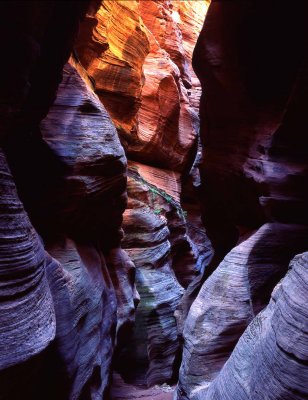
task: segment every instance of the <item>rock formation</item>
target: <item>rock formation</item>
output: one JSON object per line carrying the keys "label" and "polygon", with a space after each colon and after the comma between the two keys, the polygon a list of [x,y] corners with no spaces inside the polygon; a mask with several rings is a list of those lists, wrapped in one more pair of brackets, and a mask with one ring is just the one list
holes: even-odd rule
{"label": "rock formation", "polygon": [[[80,39],[75,46],[79,58],[95,82],[96,91],[106,107],[118,129],[121,140],[128,157],[140,162],[160,167],[181,171],[193,160],[192,147],[196,139],[197,129],[197,116],[190,98],[191,92],[195,95],[197,91],[188,91],[187,87],[191,88],[193,75],[189,68],[193,45],[202,24],[202,18],[197,19],[193,29],[189,30],[186,19],[182,20],[180,12],[183,8],[182,14],[194,9],[193,3],[182,6],[181,2],[161,1],[116,1],[104,1],[95,15],[88,14],[81,27]],[[200,6],[201,16],[205,14],[207,3],[202,1]],[[181,36],[185,29],[185,41]],[[169,151],[170,145],[173,146],[173,152]]]}
{"label": "rock formation", "polygon": [[[307,277],[308,255],[306,111],[307,85],[307,4],[300,2],[291,7],[288,3],[213,0],[202,28],[209,1],[155,0],[38,1],[1,3],[0,170],[0,399],[92,400],[105,399],[130,400],[137,398],[164,400],[175,398],[179,400],[218,400],[307,399]],[[199,105],[201,92],[201,139],[199,135]],[[201,27],[194,55],[194,73],[190,62]]]}
{"label": "rock formation", "polygon": [[[184,290],[204,266],[210,250],[201,238],[206,238],[203,227],[190,238],[185,212],[181,205],[183,171],[187,176],[195,158],[198,123],[196,112],[197,90],[192,90],[193,73],[189,64],[194,42],[202,22],[202,16],[190,32],[180,14],[182,3],[151,2],[150,7],[158,7],[167,26],[160,32],[150,23],[145,5],[136,1],[66,2],[35,3],[4,2],[2,17],[14,15],[2,23],[3,37],[10,39],[3,43],[2,53],[9,56],[2,66],[4,81],[1,87],[1,145],[7,157],[1,155],[1,183],[3,191],[3,217],[1,226],[3,294],[0,343],[3,350],[1,369],[1,399],[18,399],[22,395],[31,398],[70,399],[107,397],[113,352],[116,347],[114,363],[132,360],[127,350],[135,343],[134,364],[140,373],[136,378],[150,385],[176,379],[180,353],[179,332],[174,314]],[[126,190],[127,180],[126,159],[114,126],[115,125],[130,162],[128,173],[129,200],[123,223],[125,235],[121,249],[123,213],[127,203]],[[145,345],[139,351],[140,334]],[[75,41],[78,24],[81,33]],[[184,7],[193,12],[193,4]],[[16,272],[8,271],[8,262]],[[139,302],[138,310],[135,323],[135,309]],[[72,50],[71,63],[66,63]],[[161,19],[157,14],[153,25]],[[19,306],[20,301],[30,313]],[[12,252],[17,258],[8,258]],[[19,328],[19,320],[25,323]]]}
{"label": "rock formation", "polygon": [[[126,202],[126,159],[109,116],[92,90],[69,63],[62,69],[69,56],[80,17],[88,4],[71,2],[29,3],[4,3],[5,11],[14,18],[1,24],[9,43],[8,58],[3,65],[5,81],[2,85],[1,98],[2,144],[6,157],[1,153],[1,333],[0,338],[1,350],[0,399],[40,398],[55,399],[102,398],[109,385],[111,364],[117,318],[116,284],[112,284],[108,270],[117,267],[129,270],[131,263],[120,248],[122,215]],[[133,307],[134,283],[127,280],[126,293]],[[119,322],[132,317],[126,313],[120,313]],[[35,232],[32,223],[40,235]]]}
{"label": "rock formation", "polygon": [[[307,319],[307,253],[296,256],[290,265],[290,269],[285,278],[275,288],[268,306],[255,317],[241,337],[228,361],[223,366],[223,358],[220,362],[222,369],[219,375],[205,372],[203,384],[194,384],[194,389],[187,397],[182,394],[181,398],[188,398],[193,400],[222,399],[306,399],[308,394],[307,383],[307,327],[305,323]],[[221,340],[217,339],[216,350],[224,345]],[[207,353],[208,364],[213,356],[213,353]],[[208,383],[215,378],[211,384]]]}
{"label": "rock formation", "polygon": [[[184,348],[176,399],[294,399],[307,398],[307,389],[302,384],[303,376],[307,374],[305,342],[307,333],[306,307],[302,301],[306,288],[305,278],[307,265],[307,256],[296,257],[295,266],[269,300],[275,285],[285,276],[289,262],[296,254],[307,250],[307,214],[305,207],[307,196],[307,155],[304,128],[306,124],[303,109],[305,103],[307,60],[307,5],[302,4],[291,10],[285,3],[278,9],[273,1],[266,4],[266,13],[261,3],[215,1],[211,5],[194,53],[194,66],[203,88],[200,110],[201,116],[201,136],[205,155],[201,166],[203,219],[214,248],[214,258],[193,293],[199,293],[189,312],[184,329]],[[293,335],[297,338],[287,347],[277,335],[284,336]],[[300,326],[292,323],[299,318],[302,322]],[[289,23],[289,32],[284,30]]]}
{"label": "rock formation", "polygon": [[[136,325],[132,332],[125,331],[125,340],[118,345],[115,363],[125,380],[141,382],[151,385],[175,381],[180,355],[179,329],[174,314],[184,290],[202,270],[210,255],[210,245],[194,209],[183,210],[181,204],[183,178],[190,182],[189,172],[194,161],[198,143],[197,133],[199,128],[196,105],[200,94],[200,86],[190,66],[193,47],[202,24],[207,5],[206,1],[198,4],[200,16],[192,27],[188,16],[197,12],[193,3],[162,1],[104,1],[96,12],[89,12],[81,26],[80,36],[75,46],[77,56],[94,83],[95,91],[108,111],[118,131],[121,142],[129,159],[128,176],[128,207],[124,214],[123,228],[125,235],[122,245],[136,266],[136,282],[140,300],[136,315]],[[193,186],[191,193],[198,209]]]}

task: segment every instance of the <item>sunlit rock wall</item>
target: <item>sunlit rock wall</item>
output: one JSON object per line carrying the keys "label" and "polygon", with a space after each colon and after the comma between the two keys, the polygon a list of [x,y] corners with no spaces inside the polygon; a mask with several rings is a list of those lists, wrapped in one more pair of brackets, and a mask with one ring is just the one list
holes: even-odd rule
{"label": "sunlit rock wall", "polygon": [[[193,45],[207,7],[207,2],[114,1],[25,3],[12,1],[1,4],[2,54],[7,55],[1,66],[1,152],[1,249],[0,257],[2,306],[0,341],[3,351],[0,378],[1,398],[10,400],[25,397],[33,399],[95,399],[107,396],[114,348],[114,365],[131,361],[136,368],[135,378],[149,385],[176,381],[181,349],[179,337],[181,333],[175,314],[184,290],[204,268],[211,252],[205,232],[201,227],[197,209],[183,210],[184,178],[190,182],[190,195],[198,205],[189,173],[197,155],[199,123],[196,108],[200,89],[190,64]],[[128,174],[126,157],[130,160]],[[127,175],[129,197],[127,202]],[[127,371],[122,371],[128,380]]]}
{"label": "sunlit rock wall", "polygon": [[186,211],[181,205],[183,193],[182,181],[185,175],[187,181],[192,181],[189,172],[197,155],[199,122],[197,109],[200,93],[200,84],[191,67],[192,52],[207,8],[207,2],[139,1],[103,1],[97,9],[90,10],[81,26],[79,38],[75,46],[75,53],[87,72],[101,101],[105,106],[118,130],[120,139],[129,160],[128,179],[128,207],[124,214],[124,235],[123,246],[136,266],[136,282],[140,298],[136,316],[136,327],[119,342],[115,363],[125,379],[131,382],[137,381],[151,385],[158,383],[171,382],[176,379],[181,350],[179,337],[181,333],[174,314],[184,291],[204,267],[211,254],[209,243],[199,219],[196,215],[200,215],[193,185],[191,193],[197,208]]}
{"label": "sunlit rock wall", "polygon": [[[97,12],[89,13],[81,26],[80,38],[75,47],[79,59],[95,82],[96,91],[110,114],[119,131],[120,137],[129,158],[155,166],[181,171],[194,159],[191,150],[197,135],[197,119],[194,96],[197,96],[197,91],[192,90],[192,80],[197,87],[196,80],[190,66],[192,51],[207,8],[207,2],[201,1],[196,7],[194,2],[148,1],[123,1],[103,1]],[[189,16],[195,17],[193,25]],[[170,145],[174,149],[170,153]]]}

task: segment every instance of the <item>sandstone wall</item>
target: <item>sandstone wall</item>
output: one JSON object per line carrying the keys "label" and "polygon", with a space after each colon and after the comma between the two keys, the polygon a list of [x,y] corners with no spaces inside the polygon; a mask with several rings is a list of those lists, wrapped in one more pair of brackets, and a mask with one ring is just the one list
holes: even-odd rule
{"label": "sandstone wall", "polygon": [[[174,314],[184,290],[204,267],[211,252],[204,230],[195,214],[188,216],[181,206],[183,177],[188,177],[197,149],[198,119],[196,109],[200,88],[189,62],[197,33],[201,28],[203,18],[199,15],[192,27],[188,15],[197,15],[193,3],[169,2],[106,1],[78,2],[71,1],[42,3],[32,2],[3,2],[1,6],[1,54],[7,55],[1,66],[1,235],[1,322],[0,343],[1,349],[0,399],[18,399],[22,396],[34,399],[100,399],[107,396],[112,363],[135,362],[137,379],[148,385],[175,381],[181,352],[178,327]],[[206,2],[197,8],[205,15]],[[197,201],[193,189],[192,195],[197,206]],[[127,371],[121,371],[128,380]],[[130,158],[128,170],[126,157]]]}
{"label": "sandstone wall", "polygon": [[[302,377],[307,374],[307,329],[306,306],[301,301],[306,289],[307,262],[305,256],[298,256],[291,265],[295,267],[286,275],[289,263],[296,254],[307,251],[307,162],[305,97],[307,92],[307,5],[302,2],[295,7],[282,3],[277,7],[274,1],[269,3],[236,1],[231,2],[213,1],[210,7],[194,53],[194,68],[202,84],[203,91],[200,108],[201,120],[201,138],[204,150],[204,157],[201,167],[203,219],[214,248],[214,257],[195,290],[198,295],[191,307],[184,328],[184,349],[177,395],[177,399],[303,399],[307,397],[307,388],[302,385]],[[290,320],[301,320],[300,326]],[[282,335],[289,344],[281,340]]]}
{"label": "sandstone wall", "polygon": [[[181,328],[174,315],[183,292],[205,266],[211,254],[210,245],[198,216],[200,215],[193,179],[189,174],[197,154],[199,122],[197,111],[200,93],[200,84],[191,67],[193,45],[201,28],[207,7],[207,2],[147,1],[104,1],[96,11],[88,13],[85,20],[81,25],[80,35],[75,47],[76,55],[93,81],[96,92],[112,118],[129,161],[128,172],[128,207],[124,214],[123,228],[125,233],[123,246],[136,266],[136,283],[141,300],[137,310],[135,327],[131,333],[126,330],[126,338],[117,350],[116,364],[125,379],[131,382],[143,382],[149,385],[175,381],[181,352],[180,343]],[[190,182],[190,194],[197,208],[182,210],[182,197],[186,190],[186,181]]]}

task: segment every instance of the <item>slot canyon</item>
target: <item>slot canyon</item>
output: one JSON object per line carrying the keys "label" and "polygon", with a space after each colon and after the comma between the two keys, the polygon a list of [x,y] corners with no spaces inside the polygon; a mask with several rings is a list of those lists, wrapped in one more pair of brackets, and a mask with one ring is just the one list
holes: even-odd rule
{"label": "slot canyon", "polygon": [[0,400],[308,400],[308,102],[308,1],[246,0],[30,0],[1,2],[0,175]]}

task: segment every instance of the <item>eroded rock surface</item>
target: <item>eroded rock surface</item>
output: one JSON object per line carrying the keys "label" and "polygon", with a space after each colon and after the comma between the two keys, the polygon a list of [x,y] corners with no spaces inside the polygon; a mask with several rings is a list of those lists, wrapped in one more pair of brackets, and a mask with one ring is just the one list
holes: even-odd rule
{"label": "eroded rock surface", "polygon": [[[270,2],[265,9],[260,3],[214,1],[211,5],[194,53],[194,68],[201,81],[203,91],[200,108],[201,118],[201,138],[205,153],[201,167],[203,219],[214,248],[214,257],[193,293],[199,293],[189,312],[184,328],[184,350],[177,395],[177,399],[248,399],[267,398],[271,399],[290,398],[303,399],[307,396],[299,377],[308,372],[304,359],[285,358],[281,363],[279,353],[284,351],[278,339],[274,343],[271,329],[277,330],[269,316],[277,305],[277,314],[285,321],[296,315],[287,296],[296,303],[302,299],[288,284],[299,272],[290,272],[285,279],[285,290],[275,292],[271,301],[270,296],[276,284],[286,273],[289,262],[296,254],[307,250],[307,213],[304,205],[307,199],[307,148],[304,144],[306,120],[304,107],[307,90],[307,26],[306,21],[307,5],[303,3],[292,10],[285,4],[278,9]],[[285,372],[293,366],[296,370],[293,382],[286,383]],[[307,334],[307,319],[303,316],[300,334],[305,342]],[[288,323],[279,322],[279,331],[282,336],[289,332]],[[298,259],[303,276],[307,261],[304,255]],[[295,340],[291,353],[303,350],[300,341]],[[306,281],[297,281],[302,291],[306,289]],[[265,372],[267,361],[271,364],[272,372]],[[281,67],[285,54],[289,54],[287,62]],[[284,29],[288,22],[291,34],[287,34]],[[256,338],[245,344],[249,334]],[[271,34],[274,20],[275,34]],[[276,293],[282,293],[277,302]],[[284,316],[281,310],[288,308]],[[284,294],[290,289],[289,295]]]}
{"label": "eroded rock surface", "polygon": [[[129,271],[131,262],[120,247],[122,215],[126,202],[126,159],[112,122],[97,97],[73,67],[67,64],[63,71],[63,66],[69,55],[80,17],[87,4],[69,2],[29,3],[12,2],[4,5],[9,11],[15,7],[10,23],[5,22],[1,27],[12,34],[4,35],[10,44],[9,54],[15,53],[5,61],[6,81],[1,88],[2,103],[1,114],[2,123],[1,142],[12,171],[12,176],[1,149],[1,308],[1,329],[0,342],[3,347],[0,378],[1,399],[56,399],[102,398],[106,393],[110,380],[110,369],[117,325],[117,297],[121,297],[108,272],[117,266]],[[131,318],[131,310],[128,306],[124,311],[119,311],[119,323]],[[134,284],[127,279],[126,291],[134,309],[133,296]],[[6,91],[15,72],[11,93]],[[56,93],[63,72],[63,81]],[[16,53],[20,58],[16,64]]]}
{"label": "eroded rock surface", "polygon": [[[128,178],[128,193],[129,199],[123,222],[124,236],[122,244],[136,266],[136,284],[140,297],[140,303],[136,312],[136,325],[129,340],[121,350],[117,360],[122,375],[129,381],[141,382],[150,385],[172,381],[176,372],[176,364],[180,349],[177,326],[174,314],[184,290],[181,284],[186,287],[197,273],[195,267],[198,256],[194,251],[187,233],[184,213],[179,202],[180,184],[178,174],[135,163],[129,161]],[[177,257],[186,259],[185,268],[178,268]]]}
{"label": "eroded rock surface", "polygon": [[229,399],[294,399],[298,400],[307,398],[308,393],[307,386],[307,303],[307,278],[308,254],[304,253],[295,257],[290,264],[290,269],[286,276],[275,288],[268,306],[255,317],[243,334],[231,356],[224,366],[220,373],[210,386],[206,385],[199,385],[188,398],[194,400],[202,400],[218,398]]}
{"label": "eroded rock surface", "polygon": [[[188,234],[187,213],[181,206],[183,171],[187,175],[193,164],[197,148],[199,123],[196,108],[201,87],[190,66],[193,44],[202,25],[202,17],[198,17],[193,24],[186,16],[186,12],[194,16],[194,4],[190,3],[153,1],[142,2],[132,1],[102,2],[98,9],[89,10],[86,19],[81,25],[81,33],[75,47],[77,55],[93,82],[96,92],[110,114],[118,130],[121,142],[130,161],[128,176],[128,207],[124,214],[124,239],[122,244],[136,266],[136,282],[140,300],[136,316],[136,327],[130,334],[128,329],[117,349],[116,363],[124,378],[130,381],[141,381],[149,385],[175,381],[179,362],[180,346],[178,326],[174,314],[183,293],[183,287],[187,287],[206,265],[210,246],[204,230],[195,214],[190,220],[191,229]],[[205,14],[208,2],[200,2],[198,7],[201,16]]]}
{"label": "eroded rock surface", "polygon": [[179,393],[185,393],[181,399],[191,399],[200,387],[205,388],[210,386],[230,356],[239,339],[248,325],[264,307],[268,304],[273,288],[286,273],[288,268],[288,260],[301,250],[306,249],[308,229],[304,226],[293,226],[281,224],[266,224],[237,246],[226,256],[219,266],[203,285],[197,298],[192,305],[185,323],[183,359],[180,374]]}
{"label": "eroded rock surface", "polygon": [[[78,56],[95,83],[96,90],[118,129],[122,143],[128,156],[137,161],[163,168],[181,171],[195,158],[191,152],[197,136],[198,126],[198,119],[194,105],[196,101],[191,101],[190,96],[198,98],[197,90],[188,90],[192,85],[191,81],[196,78],[189,67],[193,44],[202,25],[202,17],[196,19],[192,30],[187,27],[192,25],[185,15],[188,10],[193,14],[194,4],[181,5],[178,1],[173,7],[173,2],[151,1],[142,2],[132,1],[107,1],[102,3],[98,11],[88,15],[81,27],[81,35],[76,45]],[[207,8],[207,2],[201,1],[199,7],[200,14],[204,16]],[[170,153],[170,145],[174,149]],[[185,31],[183,40],[182,31]]]}
{"label": "eroded rock surface", "polygon": [[[25,324],[24,330],[29,332],[29,351],[12,351],[16,358],[3,365],[1,380],[5,398],[19,398],[21,392],[33,398],[41,398],[45,387],[44,398],[102,398],[107,392],[114,345],[120,355],[134,337],[135,307],[140,302],[136,319],[144,325],[145,347],[136,357],[149,365],[142,369],[146,384],[163,383],[176,377],[179,352],[178,329],[174,314],[183,292],[201,268],[204,249],[189,237],[184,212],[181,207],[181,172],[189,170],[195,157],[198,120],[190,98],[193,73],[189,65],[192,41],[201,25],[200,19],[190,33],[186,28],[185,44],[182,37],[181,3],[174,11],[171,3],[151,2],[151,7],[159,7],[167,26],[160,33],[150,22],[144,4],[136,1],[88,2],[51,2],[43,6],[37,3],[22,4],[18,2],[5,3],[3,16],[12,15],[2,26],[4,38],[9,38],[2,53],[8,55],[2,75],[6,80],[2,86],[1,113],[3,146],[22,202],[18,200],[9,172],[9,184],[3,184],[10,198],[4,197],[4,210],[12,198],[21,215],[11,219],[22,220],[30,235],[27,241],[23,234],[19,242],[25,240],[25,249],[33,254],[29,256],[30,280],[24,268],[21,280],[10,282],[9,295],[27,280],[30,301],[34,295],[31,284],[33,275],[44,299],[47,323],[41,315],[38,328]],[[126,205],[126,159],[115,129],[101,102],[105,105],[117,127],[128,155],[137,160],[160,168],[139,164],[132,167],[129,175],[130,197],[124,227],[128,232],[123,243],[127,251],[120,248],[122,215]],[[88,8],[70,64],[65,64],[71,51],[80,19]],[[17,243],[8,241],[5,226],[3,265],[7,267],[6,250]],[[7,343],[13,336],[8,329],[5,346],[18,346],[19,341]],[[30,217],[31,225],[22,207],[22,203]],[[155,26],[161,17],[155,15]],[[12,298],[12,308],[18,303]],[[17,276],[21,267],[17,262]],[[141,294],[141,299],[136,289],[135,282]],[[18,311],[12,318],[19,318]],[[11,324],[7,319],[5,327]]]}
{"label": "eroded rock surface", "polygon": [[5,157],[2,150],[0,154],[1,178],[1,270],[1,359],[0,368],[4,369],[23,362],[43,351],[54,338],[56,330],[55,311],[46,275],[46,258],[44,249],[39,237],[32,226],[26,213],[18,197],[16,188]]}

